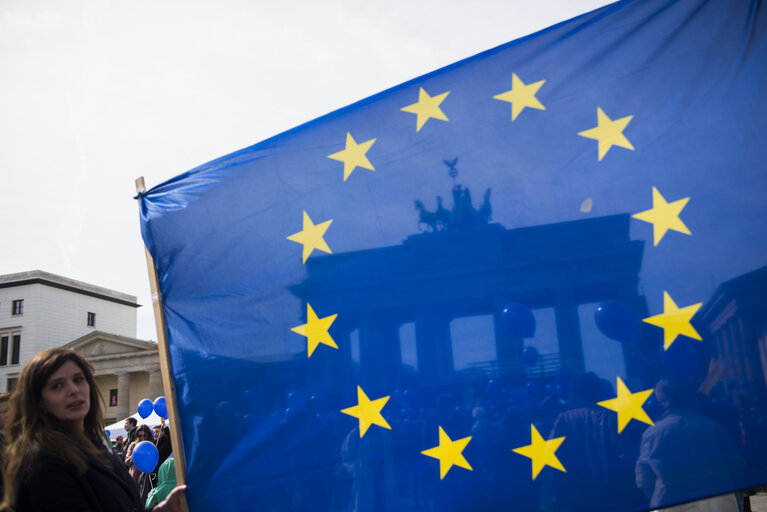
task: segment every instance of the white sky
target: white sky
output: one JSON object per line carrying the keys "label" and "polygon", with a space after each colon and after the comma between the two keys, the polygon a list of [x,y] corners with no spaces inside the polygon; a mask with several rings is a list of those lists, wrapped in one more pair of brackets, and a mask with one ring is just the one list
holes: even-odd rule
{"label": "white sky", "polygon": [[466,0],[308,1],[131,1],[0,0],[0,239],[3,249],[0,259],[0,274],[39,269],[135,295],[143,306],[138,311],[138,338],[156,339],[144,253],[140,234],[134,180],[143,175],[148,188],[187,170],[435,69],[611,2],[604,0],[510,0],[470,2]]}

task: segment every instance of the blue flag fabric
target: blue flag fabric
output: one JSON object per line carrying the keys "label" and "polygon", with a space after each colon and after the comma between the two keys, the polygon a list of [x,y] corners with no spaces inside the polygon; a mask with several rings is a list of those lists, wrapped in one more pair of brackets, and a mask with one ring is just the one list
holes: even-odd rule
{"label": "blue flag fabric", "polygon": [[434,72],[183,174],[140,195],[142,236],[158,268],[177,396],[191,510],[328,511],[504,510],[643,511],[767,483],[767,174],[767,36],[767,15],[759,0],[621,1]]}

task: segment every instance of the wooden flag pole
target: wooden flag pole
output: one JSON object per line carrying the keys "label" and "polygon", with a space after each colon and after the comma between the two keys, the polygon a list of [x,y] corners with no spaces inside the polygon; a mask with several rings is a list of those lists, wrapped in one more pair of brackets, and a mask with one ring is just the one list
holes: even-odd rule
{"label": "wooden flag pole", "polygon": [[[175,385],[172,375],[166,325],[163,310],[157,270],[154,260],[145,245],[145,253],[149,278],[158,343],[158,347],[162,380],[170,426],[171,441],[175,462],[177,485],[185,485],[185,462],[180,425],[178,421],[178,414]],[[137,194],[143,194],[146,190],[143,176],[135,180]],[[182,512],[188,512],[188,507],[185,496],[181,496],[181,508]]]}

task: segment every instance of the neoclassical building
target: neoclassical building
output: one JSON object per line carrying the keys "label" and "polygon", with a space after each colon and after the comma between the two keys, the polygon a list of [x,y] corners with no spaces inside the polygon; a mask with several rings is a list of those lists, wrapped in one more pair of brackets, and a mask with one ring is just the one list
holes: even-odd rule
{"label": "neoclassical building", "polygon": [[96,369],[97,383],[105,403],[105,419],[110,423],[135,413],[138,402],[144,398],[154,399],[162,394],[158,350],[155,342],[136,339],[137,310],[140,306],[135,296],[38,270],[0,276],[0,391],[12,391],[23,367],[34,354],[50,347],[68,346],[84,356]]}
{"label": "neoclassical building", "polygon": [[104,401],[105,421],[109,424],[135,413],[138,403],[145,398],[152,400],[163,394],[157,343],[95,331],[85,335],[65,345],[80,354],[94,366],[96,382]]}

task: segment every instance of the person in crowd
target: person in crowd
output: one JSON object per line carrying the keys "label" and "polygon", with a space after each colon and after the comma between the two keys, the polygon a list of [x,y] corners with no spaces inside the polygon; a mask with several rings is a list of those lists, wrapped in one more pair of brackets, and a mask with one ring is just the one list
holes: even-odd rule
{"label": "person in crowd", "polygon": [[135,439],[137,431],[137,421],[134,417],[129,417],[125,419],[124,427],[126,431],[126,439],[124,445],[124,452],[127,452],[127,448],[132,444]]}
{"label": "person in crowd", "polygon": [[[78,511],[111,511],[120,512],[144,509],[143,504],[127,470],[114,456],[105,437],[101,399],[94,380],[92,367],[79,355],[72,350],[60,347],[46,350],[35,355],[22,370],[17,387],[11,399],[7,430],[9,445],[3,471],[5,489],[0,509],[11,507],[15,512]],[[178,512],[185,486],[173,490],[165,500],[153,508],[154,512]]]}
{"label": "person in crowd", "polygon": [[125,450],[123,436],[117,436],[115,440],[114,448],[117,456],[120,460],[124,462],[125,456]]}
{"label": "person in crowd", "polygon": [[558,459],[568,461],[567,473],[556,471],[548,472],[540,479],[547,490],[544,498],[548,508],[562,512],[586,512],[596,510],[618,510],[621,503],[643,502],[644,498],[634,485],[634,463],[636,459],[636,451],[643,428],[630,423],[619,434],[617,414],[596,404],[615,395],[610,386],[591,371],[575,378],[573,385],[573,401],[568,409],[559,414],[553,424],[549,439],[565,437],[567,441],[557,451]]}
{"label": "person in crowd", "polygon": [[[642,436],[639,456],[635,466],[636,485],[650,497],[650,506],[655,507],[688,501],[697,497],[702,490],[714,494],[734,488],[744,468],[744,461],[737,446],[728,433],[720,424],[702,414],[696,407],[698,400],[695,383],[688,379],[676,378],[662,378],[655,387],[655,395],[666,412],[662,418],[645,430]],[[736,495],[729,493],[704,500],[671,507],[665,510],[679,512],[737,512],[741,510]]]}
{"label": "person in crowd", "polygon": [[158,429],[158,433],[155,437],[155,443],[157,447],[159,456],[158,463],[154,473],[156,474],[159,470],[160,465],[162,465],[171,454],[172,450],[171,440],[169,427],[165,425],[163,419],[163,426],[154,427]]}
{"label": "person in crowd", "polygon": [[150,492],[158,483],[158,473],[161,466],[172,452],[169,429],[165,424],[164,418],[161,425],[153,427],[154,435],[154,442],[158,451],[158,461],[153,471],[148,474],[141,474],[138,481],[140,494],[145,501],[148,497]]}
{"label": "person in crowd", "polygon": [[151,429],[146,425],[142,424],[137,429],[134,441],[131,443],[127,449],[124,463],[136,484],[138,489],[140,476],[142,472],[137,468],[133,462],[133,451],[138,444],[143,441],[149,441],[154,442]]}
{"label": "person in crowd", "polygon": [[150,507],[159,503],[166,498],[171,491],[177,486],[177,481],[175,471],[175,463],[174,458],[171,457],[161,464],[159,471],[158,482],[156,486],[150,491],[145,506]]}

